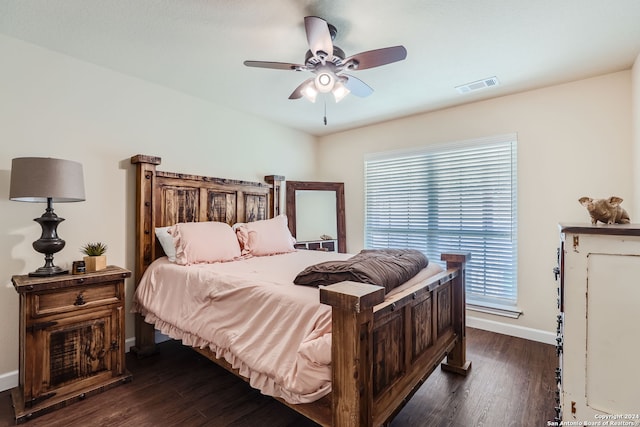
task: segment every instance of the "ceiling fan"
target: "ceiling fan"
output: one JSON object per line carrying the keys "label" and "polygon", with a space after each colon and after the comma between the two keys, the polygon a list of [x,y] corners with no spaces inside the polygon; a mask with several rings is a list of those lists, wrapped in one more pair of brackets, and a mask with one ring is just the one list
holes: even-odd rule
{"label": "ceiling fan", "polygon": [[318,94],[332,92],[337,103],[350,93],[360,97],[365,97],[373,93],[373,89],[359,79],[343,72],[367,69],[384,65],[406,59],[407,51],[402,45],[372,50],[346,57],[343,50],[332,44],[338,30],[323,19],[315,16],[306,16],[304,20],[309,49],[306,54],[304,64],[296,64],[276,62],[254,61],[244,61],[244,66],[296,71],[309,71],[316,75],[302,82],[291,94],[288,99],[297,99],[304,97],[314,103]]}

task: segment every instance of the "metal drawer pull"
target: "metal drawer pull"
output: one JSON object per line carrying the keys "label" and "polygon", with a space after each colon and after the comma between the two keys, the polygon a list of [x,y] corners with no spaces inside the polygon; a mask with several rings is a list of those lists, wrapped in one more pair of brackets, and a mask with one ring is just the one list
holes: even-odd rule
{"label": "metal drawer pull", "polygon": [[82,293],[79,293],[74,303],[75,306],[80,306],[86,304],[86,301],[85,301]]}

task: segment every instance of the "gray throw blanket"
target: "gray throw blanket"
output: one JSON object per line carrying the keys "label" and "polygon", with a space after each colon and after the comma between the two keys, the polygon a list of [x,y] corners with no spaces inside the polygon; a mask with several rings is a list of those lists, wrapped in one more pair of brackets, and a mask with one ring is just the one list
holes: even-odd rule
{"label": "gray throw blanket", "polygon": [[420,271],[428,265],[428,260],[422,252],[409,249],[383,249],[379,250],[364,250],[349,259],[342,261],[328,261],[310,266],[297,275],[294,284],[315,286],[328,285],[343,281],[352,281],[372,284],[384,287],[387,293],[394,288],[401,285],[413,277]]}

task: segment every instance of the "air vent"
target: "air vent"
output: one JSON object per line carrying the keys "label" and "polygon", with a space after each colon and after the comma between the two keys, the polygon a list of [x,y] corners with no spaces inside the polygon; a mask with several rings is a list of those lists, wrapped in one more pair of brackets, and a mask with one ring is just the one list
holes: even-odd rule
{"label": "air vent", "polygon": [[457,91],[463,94],[499,85],[499,82],[496,76],[468,83],[464,85],[456,86]]}

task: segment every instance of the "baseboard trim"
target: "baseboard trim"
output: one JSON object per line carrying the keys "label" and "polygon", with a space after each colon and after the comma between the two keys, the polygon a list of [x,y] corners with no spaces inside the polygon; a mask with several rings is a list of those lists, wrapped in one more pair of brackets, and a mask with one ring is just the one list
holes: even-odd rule
{"label": "baseboard trim", "polygon": [[8,390],[18,386],[19,374],[18,370],[8,372],[0,375],[0,391]]}
{"label": "baseboard trim", "polygon": [[489,331],[512,336],[526,339],[552,345],[556,345],[556,334],[546,331],[515,325],[508,324],[491,320],[479,318],[471,316],[466,316],[466,326]]}
{"label": "baseboard trim", "polygon": [[125,353],[128,353],[133,346],[135,346],[135,341],[136,341],[135,337],[131,337],[133,338],[129,338],[125,339]]}

